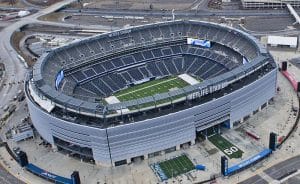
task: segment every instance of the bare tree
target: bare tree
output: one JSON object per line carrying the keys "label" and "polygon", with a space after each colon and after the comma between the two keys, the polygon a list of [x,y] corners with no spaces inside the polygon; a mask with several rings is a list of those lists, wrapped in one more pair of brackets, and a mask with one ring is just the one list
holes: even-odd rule
{"label": "bare tree", "polygon": [[12,6],[14,6],[16,4],[16,0],[9,0],[9,4]]}

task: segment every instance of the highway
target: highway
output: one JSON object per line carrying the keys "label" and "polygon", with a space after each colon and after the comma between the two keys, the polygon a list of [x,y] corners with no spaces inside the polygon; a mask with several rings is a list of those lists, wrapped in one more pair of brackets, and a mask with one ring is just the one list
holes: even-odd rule
{"label": "highway", "polygon": [[[183,17],[189,18],[210,17],[214,16],[218,17],[219,16],[233,17],[266,16],[271,16],[275,17],[284,16],[288,16],[291,14],[286,10],[237,10],[233,11],[223,10],[216,11],[210,10],[203,10],[199,11],[175,11],[175,13],[176,17],[185,18]],[[94,9],[82,9],[80,13],[78,9],[74,9],[68,8],[69,9],[64,9],[60,10],[60,12],[69,13],[79,13],[83,15],[95,15],[102,16],[106,15],[117,16],[154,16],[158,17],[165,16],[170,16],[171,18],[172,14],[171,11],[158,11],[136,10],[133,11],[129,10],[117,10],[109,9],[111,10],[104,9],[100,11],[98,8],[98,10]]]}

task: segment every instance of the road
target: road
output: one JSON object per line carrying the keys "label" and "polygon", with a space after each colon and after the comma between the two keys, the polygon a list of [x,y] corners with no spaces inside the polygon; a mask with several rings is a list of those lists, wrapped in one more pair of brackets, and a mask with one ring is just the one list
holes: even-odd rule
{"label": "road", "polygon": [[[219,16],[233,17],[266,16],[289,16],[290,14],[288,11],[284,10],[234,10],[236,11],[228,10],[221,10],[217,11],[213,10],[202,10],[200,11],[175,11],[175,13],[176,17],[185,18],[210,17],[214,16],[218,17]],[[106,15],[117,16],[157,16],[157,17],[166,16],[171,17],[172,15],[171,11],[156,11],[134,10],[135,11],[128,10],[117,10],[109,9],[111,10],[104,9],[100,11],[99,9],[82,9],[80,13],[80,14],[87,15],[95,15],[102,16]],[[74,9],[68,8],[70,9],[64,9],[59,12],[70,13],[79,13],[79,9]]]}
{"label": "road", "polygon": [[[258,175],[256,175],[245,180],[239,183],[240,184],[265,184],[269,183],[264,178],[259,175],[263,175],[267,175],[267,178],[273,182],[280,180],[283,177],[287,177],[287,175],[286,174],[292,171],[299,170],[300,170],[300,155],[296,156],[281,162],[263,171],[265,172]],[[299,181],[298,176],[294,177],[290,179],[297,182],[295,183],[299,183]]]}
{"label": "road", "polygon": [[240,29],[242,29],[244,31],[249,33],[254,36],[265,36],[270,35],[287,36],[292,35],[290,36],[298,35],[300,31],[299,29],[282,30],[276,31],[267,31],[263,32],[253,31],[248,30],[245,28],[241,26],[240,25]]}
{"label": "road", "polygon": [[61,22],[56,22],[44,21],[38,20],[39,17],[48,14],[57,10],[75,0],[65,0],[60,2],[48,7],[49,8],[42,9],[36,13],[26,17],[20,18],[20,20],[2,29],[0,32],[1,37],[0,42],[0,48],[1,62],[3,62],[5,66],[6,71],[3,77],[3,83],[10,84],[13,84],[0,87],[0,114],[4,113],[3,112],[3,108],[6,104],[10,104],[12,99],[16,95],[17,91],[23,88],[23,84],[17,82],[23,81],[25,77],[26,73],[26,69],[24,65],[18,58],[18,54],[13,48],[11,44],[10,39],[14,31],[20,28],[25,25],[30,24],[41,24],[51,26],[55,26],[80,28],[95,29],[100,30],[104,32],[113,29],[117,29],[116,27],[97,25],[88,26],[82,25],[78,25],[68,24]]}
{"label": "road", "polygon": [[256,175],[252,177],[251,177],[246,180],[243,181],[237,184],[268,184],[268,182],[261,177],[262,176]]}
{"label": "road", "polygon": [[0,183],[3,184],[25,184],[25,183],[19,180],[10,174],[0,165]]}
{"label": "road", "polygon": [[300,155],[293,157],[275,165],[265,170],[264,172],[274,179],[278,180],[282,177],[284,176],[289,172],[296,170],[300,170]]}
{"label": "road", "polygon": [[31,3],[26,0],[21,0],[24,5],[26,5],[26,7],[34,8],[39,9],[44,7],[40,6],[39,6]]}
{"label": "road", "polygon": [[[1,37],[0,42],[0,52],[1,62],[3,62],[5,66],[5,72],[3,78],[3,83],[10,84],[10,85],[0,86],[0,114],[2,114],[4,106],[11,103],[11,99],[14,97],[18,90],[23,88],[23,83],[20,83],[20,81],[23,81],[25,77],[27,71],[24,64],[18,58],[18,54],[13,48],[10,40],[13,33],[16,30],[27,24],[36,23],[41,23],[37,18],[41,16],[55,11],[65,5],[75,0],[66,0],[61,2],[60,2],[41,10],[35,14],[22,18],[18,21],[2,29],[0,33]],[[15,178],[0,167],[0,183],[8,183],[10,184],[15,183],[22,183]],[[54,25],[56,24],[50,23]]]}
{"label": "road", "polygon": [[14,97],[18,90],[23,88],[23,84],[18,82],[23,81],[26,73],[26,69],[24,65],[18,58],[18,54],[13,48],[11,44],[10,39],[14,31],[27,24],[34,23],[41,23],[37,18],[43,15],[50,13],[71,2],[75,0],[66,0],[41,10],[35,14],[22,18],[18,21],[2,29],[0,33],[1,37],[0,42],[0,48],[1,62],[3,62],[5,66],[5,73],[3,77],[3,82],[7,84],[13,84],[11,85],[2,86],[0,90],[0,100],[1,104],[0,109],[1,107],[0,114],[4,113],[2,107],[6,105],[11,103],[10,100]]}

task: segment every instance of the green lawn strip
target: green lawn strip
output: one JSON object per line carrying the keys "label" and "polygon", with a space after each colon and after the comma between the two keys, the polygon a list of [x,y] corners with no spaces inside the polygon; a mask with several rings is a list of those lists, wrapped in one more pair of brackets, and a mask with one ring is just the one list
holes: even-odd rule
{"label": "green lawn strip", "polygon": [[181,166],[182,165],[185,169],[187,167],[184,161],[184,156],[181,156],[177,158],[177,159]]}
{"label": "green lawn strip", "polygon": [[170,174],[170,176],[171,178],[173,174],[174,177],[174,173],[175,169],[171,161],[172,160],[169,160],[165,161],[165,162],[168,167],[168,170]]}
{"label": "green lawn strip", "polygon": [[177,166],[175,161],[173,160],[175,159],[171,159],[171,160],[166,161],[166,163],[168,166],[169,172],[172,178],[173,175],[173,177],[179,175],[180,173],[180,168]]}
{"label": "green lawn strip", "polygon": [[168,178],[174,177],[178,175],[180,175],[194,169],[194,165],[191,161],[186,155],[183,155],[178,157],[159,163],[159,164],[161,168]]}
{"label": "green lawn strip", "polygon": [[167,177],[170,178],[171,177],[171,173],[167,163],[163,162],[161,163],[160,164],[160,165]]}
{"label": "green lawn strip", "polygon": [[170,163],[173,167],[174,172],[173,173],[173,177],[181,174],[182,170],[182,168],[176,164],[176,159],[172,159],[171,161],[170,159]]}
{"label": "green lawn strip", "polygon": [[195,167],[191,160],[185,155],[182,157],[182,163],[183,161],[188,169],[189,170],[193,170]]}
{"label": "green lawn strip", "polygon": [[238,151],[232,154],[233,158],[238,158],[242,157],[242,153],[244,153],[242,151]]}
{"label": "green lawn strip", "polygon": [[190,168],[188,169],[193,170],[195,167],[191,160],[185,155],[182,157],[183,162],[186,164],[187,168]]}
{"label": "green lawn strip", "polygon": [[171,177],[171,173],[170,173],[168,168],[166,164],[167,163],[161,162],[163,163],[159,163],[159,165],[167,177],[170,178]]}
{"label": "green lawn strip", "polygon": [[177,160],[179,165],[181,165],[182,169],[182,170],[184,173],[190,171],[189,166],[185,164],[187,163],[184,162],[184,158],[183,157],[179,157]]}
{"label": "green lawn strip", "polygon": [[174,168],[169,159],[168,161],[167,161],[165,161],[165,163],[167,167],[169,175],[169,178],[171,178],[173,174],[174,177]]}
{"label": "green lawn strip", "polygon": [[[242,155],[243,151],[238,148],[238,147],[234,145],[230,142],[224,138],[220,135],[216,134],[217,135],[214,135],[208,138],[214,145],[218,148],[226,155],[230,158],[240,158]],[[227,154],[224,150],[233,147],[233,146],[237,148],[238,150],[238,151],[231,154],[232,155]]]}
{"label": "green lawn strip", "polygon": [[181,165],[178,165],[178,158],[179,157],[175,158],[169,161],[172,161],[170,163],[172,164],[176,171],[177,172],[173,174],[176,175],[182,174],[183,167],[182,169]]}

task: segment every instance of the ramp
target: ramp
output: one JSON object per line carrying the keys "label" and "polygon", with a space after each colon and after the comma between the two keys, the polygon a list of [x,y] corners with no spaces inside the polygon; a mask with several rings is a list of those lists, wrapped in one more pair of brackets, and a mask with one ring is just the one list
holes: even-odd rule
{"label": "ramp", "polygon": [[288,3],[286,5],[290,13],[292,14],[296,21],[295,24],[298,24],[296,23],[300,24],[300,17],[299,16],[293,7]]}

